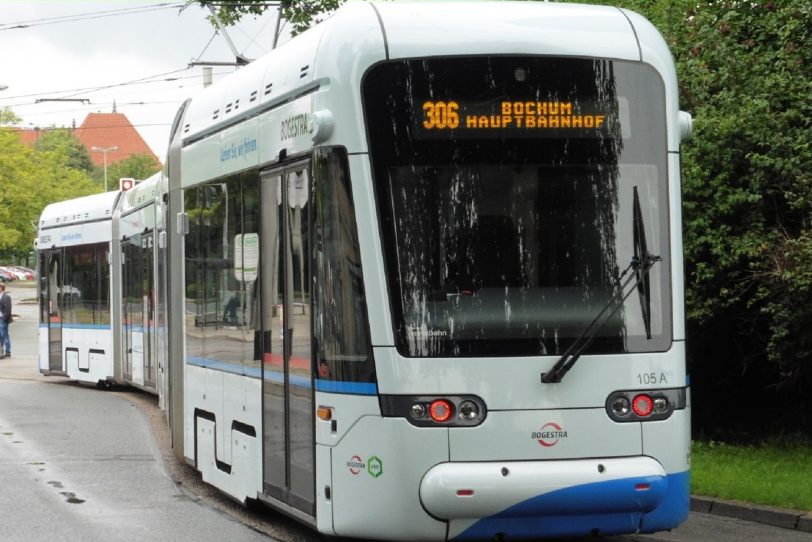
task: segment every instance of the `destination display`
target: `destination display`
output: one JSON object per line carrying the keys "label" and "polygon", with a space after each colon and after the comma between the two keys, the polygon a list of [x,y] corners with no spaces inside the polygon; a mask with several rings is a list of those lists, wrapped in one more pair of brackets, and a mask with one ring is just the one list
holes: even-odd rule
{"label": "destination display", "polygon": [[610,123],[610,103],[602,108],[593,102],[588,103],[568,101],[493,100],[486,102],[467,101],[451,99],[443,101],[423,100],[421,109],[422,115],[416,123],[416,136],[420,138],[445,137],[489,137],[501,135],[507,137],[605,137]]}

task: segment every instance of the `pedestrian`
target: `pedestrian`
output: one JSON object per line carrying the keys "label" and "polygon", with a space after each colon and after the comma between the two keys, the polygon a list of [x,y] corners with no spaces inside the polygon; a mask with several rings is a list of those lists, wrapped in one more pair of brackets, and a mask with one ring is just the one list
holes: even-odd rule
{"label": "pedestrian", "polygon": [[2,358],[11,358],[11,349],[9,331],[8,327],[12,321],[12,303],[10,295],[6,293],[4,284],[0,282],[0,347],[2,347]]}

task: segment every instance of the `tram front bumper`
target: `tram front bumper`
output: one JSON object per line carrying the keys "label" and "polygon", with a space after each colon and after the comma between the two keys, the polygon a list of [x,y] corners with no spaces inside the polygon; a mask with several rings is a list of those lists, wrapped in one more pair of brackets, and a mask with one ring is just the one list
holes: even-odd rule
{"label": "tram front bumper", "polygon": [[647,456],[634,457],[574,460],[444,463],[435,466],[426,473],[420,485],[420,496],[423,507],[431,515],[456,525],[457,535],[475,534],[469,530],[481,522],[501,524],[500,531],[509,524],[517,526],[528,521],[546,523],[553,529],[546,534],[575,534],[560,531],[553,526],[566,517],[569,523],[578,523],[578,518],[603,518],[586,532],[597,530],[604,533],[634,531],[638,529],[642,515],[655,509],[667,495],[669,483],[667,474],[659,462]]}

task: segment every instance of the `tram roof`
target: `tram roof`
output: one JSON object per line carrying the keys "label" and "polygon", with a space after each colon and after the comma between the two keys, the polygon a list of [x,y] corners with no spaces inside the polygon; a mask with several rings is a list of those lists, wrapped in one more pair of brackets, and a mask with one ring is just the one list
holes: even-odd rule
{"label": "tram roof", "polygon": [[121,213],[125,214],[130,211],[155,201],[155,198],[166,190],[165,179],[162,172],[159,172],[146,179],[137,182],[134,187],[123,194],[123,200],[121,204]]}
{"label": "tram roof", "polygon": [[91,195],[55,203],[47,205],[40,216],[39,229],[55,228],[74,224],[104,220],[111,220],[120,192],[116,190],[102,193]]}
{"label": "tram roof", "polygon": [[342,73],[334,61],[344,54],[362,55],[368,64],[389,59],[430,56],[519,54],[606,58],[638,61],[643,59],[644,53],[654,51],[654,56],[671,58],[664,43],[653,43],[650,24],[635,14],[615,7],[534,2],[473,1],[467,2],[376,2],[347,2],[325,21],[287,42],[228,77],[203,90],[191,101],[180,129],[184,143],[193,142],[225,126],[285,103],[328,81],[347,79],[359,75]]}

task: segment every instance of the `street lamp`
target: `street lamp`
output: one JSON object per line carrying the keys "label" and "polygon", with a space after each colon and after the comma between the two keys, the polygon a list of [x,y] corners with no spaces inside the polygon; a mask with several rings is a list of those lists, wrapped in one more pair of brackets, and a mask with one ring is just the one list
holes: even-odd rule
{"label": "street lamp", "polygon": [[98,152],[102,152],[104,161],[104,187],[105,193],[108,189],[107,176],[107,153],[118,150],[118,146],[113,146],[104,148],[96,146],[92,146],[90,151]]}

